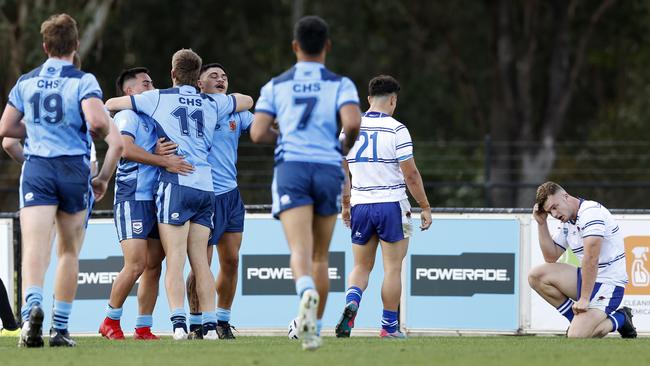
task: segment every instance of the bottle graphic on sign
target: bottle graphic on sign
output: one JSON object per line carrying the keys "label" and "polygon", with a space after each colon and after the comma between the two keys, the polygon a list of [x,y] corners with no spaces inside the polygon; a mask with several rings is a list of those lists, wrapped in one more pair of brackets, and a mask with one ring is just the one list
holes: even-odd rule
{"label": "bottle graphic on sign", "polygon": [[650,248],[646,247],[634,247],[632,250],[634,257],[631,270],[632,276],[632,285],[636,287],[642,287],[650,285],[650,272],[645,268],[644,264],[647,259],[646,253],[650,251]]}

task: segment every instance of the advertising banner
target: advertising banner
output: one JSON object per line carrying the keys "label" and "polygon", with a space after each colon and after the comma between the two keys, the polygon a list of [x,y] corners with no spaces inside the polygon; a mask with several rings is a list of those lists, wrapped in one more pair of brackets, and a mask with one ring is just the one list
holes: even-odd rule
{"label": "advertising banner", "polygon": [[518,304],[520,225],[516,218],[494,215],[474,215],[460,220],[443,216],[434,216],[431,228],[424,232],[419,232],[410,240],[406,308],[406,326],[410,329],[491,330],[498,331],[515,331],[518,327]]}
{"label": "advertising banner", "polygon": [[[633,320],[638,332],[650,332],[650,262],[648,258],[650,254],[650,216],[644,215],[614,215],[622,233],[624,240],[628,278],[628,283],[625,289],[625,294],[621,306],[627,306],[631,308],[634,316]],[[549,331],[563,333],[570,323],[563,317],[550,305],[543,300],[535,291],[531,291],[531,322],[530,327],[531,331]],[[531,219],[531,269],[540,264],[545,263],[539,246],[537,223]],[[559,260],[573,265],[578,266],[577,258],[568,252]],[[556,228],[557,220],[549,218],[549,228]]]}

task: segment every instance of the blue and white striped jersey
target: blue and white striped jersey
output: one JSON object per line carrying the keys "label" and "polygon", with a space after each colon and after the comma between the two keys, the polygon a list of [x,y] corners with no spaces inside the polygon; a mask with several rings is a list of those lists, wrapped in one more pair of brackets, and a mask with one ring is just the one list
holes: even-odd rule
{"label": "blue and white striped jersey", "polygon": [[[118,164],[115,183],[115,203],[127,201],[146,201],[153,200],[155,185],[158,179],[159,171],[158,167],[132,161],[122,158]],[[122,135],[127,135],[133,138],[136,145],[151,153],[155,151],[157,136],[155,126],[155,121],[150,117],[141,113],[139,114],[131,110],[124,110],[117,113],[114,117],[114,121],[117,125]]]}
{"label": "blue and white striped jersey", "polygon": [[324,65],[316,62],[298,62],[295,66],[267,83],[261,90],[255,111],[269,114],[277,119],[280,129],[280,134],[275,152],[275,162],[288,161],[297,161],[340,165],[341,159],[340,145],[337,136],[338,129],[337,122],[339,109],[346,104],[360,104],[356,88],[349,78],[337,75],[326,69]]}
{"label": "blue and white striped jersey", "polygon": [[42,65],[28,73],[21,76],[10,92],[8,103],[21,112],[26,126],[27,136],[25,142],[24,151],[25,157],[32,156],[47,157],[89,155],[90,151],[91,138],[81,108],[81,102],[88,98],[97,98],[102,99],[102,92],[96,79],[92,74],[83,72],[77,69],[70,63],[63,60],[50,58]]}
{"label": "blue and white striped jersey", "polygon": [[355,143],[346,158],[352,178],[351,205],[384,202],[396,202],[407,199],[405,181],[399,163],[413,158],[413,145],[407,128],[402,124],[387,114],[376,112],[367,112],[362,117],[359,135]]}
{"label": "blue and white striped jersey", "polygon": [[242,132],[247,134],[253,121],[253,115],[249,110],[231,114],[220,120],[216,126],[213,141],[213,145],[208,160],[212,169],[212,177],[215,195],[222,194],[237,188],[237,167],[236,169],[238,142]]}
{"label": "blue and white striped jersey", "polygon": [[565,223],[559,222],[553,238],[554,243],[564,249],[570,248],[581,262],[584,255],[584,238],[592,236],[602,237],[602,241],[599,258],[598,271],[596,281],[617,286],[625,286],[628,280],[626,268],[625,252],[623,236],[617,223],[608,210],[598,202],[581,199],[575,223],[570,221]]}
{"label": "blue and white striped jersey", "polygon": [[213,192],[211,169],[207,159],[213,143],[213,135],[218,120],[234,112],[236,108],[236,102],[233,96],[218,94],[210,96],[197,92],[194,86],[183,85],[173,88],[147,91],[137,95],[132,95],[131,99],[134,111],[143,113],[153,118],[156,123],[156,130],[158,137],[164,137],[178,144],[177,154],[183,156],[186,161],[194,166],[195,171],[191,174],[185,176],[160,169],[160,181],[176,184],[209,192]]}

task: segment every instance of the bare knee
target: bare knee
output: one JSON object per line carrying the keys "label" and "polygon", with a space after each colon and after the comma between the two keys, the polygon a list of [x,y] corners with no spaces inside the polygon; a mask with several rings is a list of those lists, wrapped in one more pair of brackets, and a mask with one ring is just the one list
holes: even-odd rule
{"label": "bare knee", "polygon": [[528,281],[530,286],[534,289],[538,289],[540,288],[542,283],[545,276],[545,271],[543,267],[541,266],[537,266],[530,271],[528,275]]}
{"label": "bare knee", "polygon": [[227,274],[231,274],[235,273],[236,274],[238,267],[239,263],[239,259],[238,255],[227,255],[229,256],[224,256],[224,258],[220,260],[220,265],[223,272]]}
{"label": "bare knee", "polygon": [[129,261],[125,263],[125,267],[124,268],[129,274],[133,276],[138,277],[143,273],[146,267],[146,262],[145,260],[141,260],[137,260]]}

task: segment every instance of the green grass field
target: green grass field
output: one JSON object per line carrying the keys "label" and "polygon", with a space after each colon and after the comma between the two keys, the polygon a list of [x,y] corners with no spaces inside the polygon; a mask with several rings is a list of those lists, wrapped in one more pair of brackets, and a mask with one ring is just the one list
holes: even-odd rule
{"label": "green grass field", "polygon": [[138,342],[130,340],[122,342],[110,342],[97,337],[77,337],[78,347],[73,349],[18,349],[15,338],[0,338],[0,365],[63,365],[88,365],[92,366],[111,365],[270,365],[341,366],[354,365],[365,366],[388,365],[496,365],[500,366],[519,365],[570,366],[585,365],[641,366],[650,364],[650,339],[625,340],[616,338],[592,340],[570,340],[560,337],[525,337],[503,336],[477,337],[413,337],[405,341],[360,337],[341,339],[326,337],[324,347],[314,352],[305,352],[301,350],[299,341],[292,341],[282,337],[259,337],[241,336],[235,341],[193,341],[175,342],[168,338],[155,342]]}

